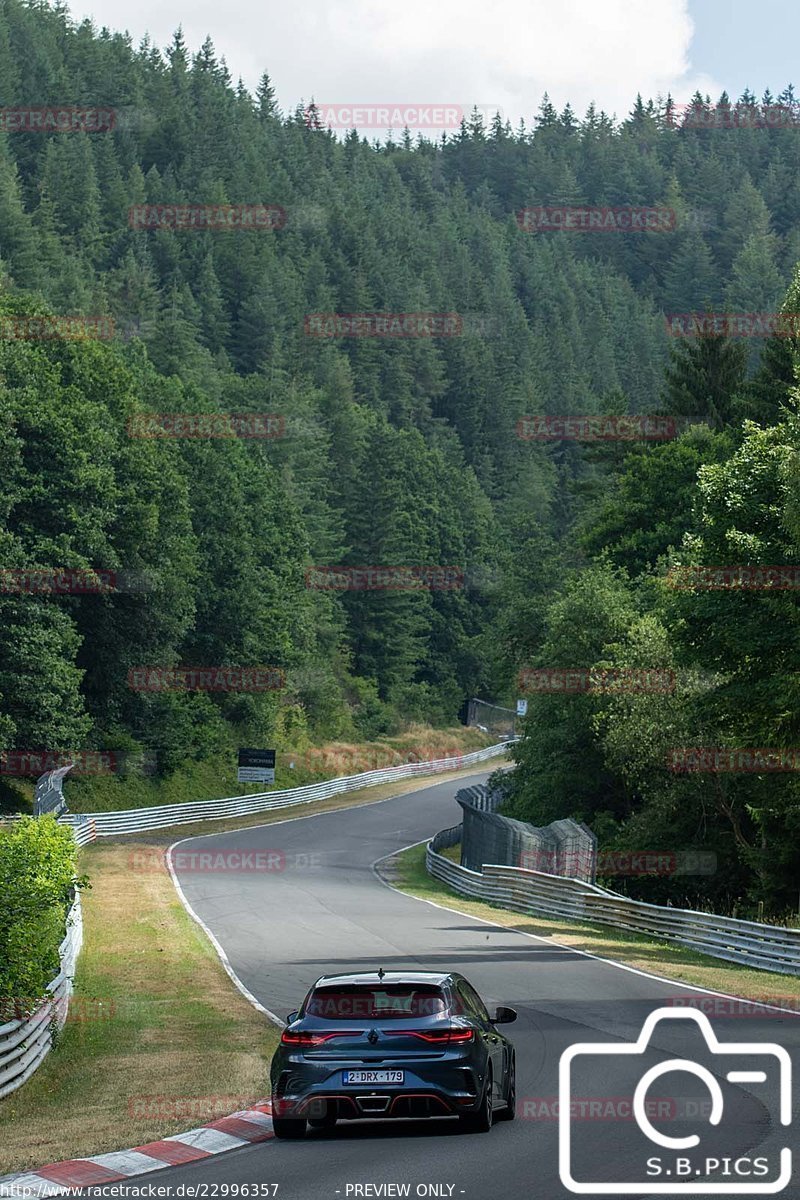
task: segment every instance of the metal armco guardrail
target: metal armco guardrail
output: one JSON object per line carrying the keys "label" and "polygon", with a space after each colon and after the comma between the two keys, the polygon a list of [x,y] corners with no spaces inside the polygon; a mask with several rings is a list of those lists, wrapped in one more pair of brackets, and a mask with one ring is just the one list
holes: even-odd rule
{"label": "metal armco guardrail", "polygon": [[453,830],[445,830],[428,844],[425,864],[430,874],[462,894],[489,901],[519,912],[602,924],[682,945],[713,957],[760,969],[800,976],[800,931],[761,923],[635,901],[595,885],[569,878],[509,866],[485,865],[481,872],[471,871],[436,852],[452,843]]}
{"label": "metal armco guardrail", "polygon": [[63,780],[72,768],[74,764],[69,765],[46,772],[39,777],[35,788],[34,815],[39,816],[51,813],[58,815],[66,808],[66,801],[63,794]]}
{"label": "metal armco guardrail", "polygon": [[477,764],[505,754],[509,744],[504,742],[462,755],[426,762],[402,764],[396,766],[328,780],[298,788],[226,798],[128,810],[65,815],[60,818],[60,823],[72,826],[79,846],[99,838],[116,836],[205,820],[214,820],[246,815],[303,804],[382,783],[415,776],[433,775]]}
{"label": "metal armco guardrail", "polygon": [[462,825],[457,825],[438,832],[430,843],[430,849],[434,851],[439,851],[460,844],[462,837]]}
{"label": "metal armco guardrail", "polygon": [[0,1099],[22,1086],[37,1069],[52,1047],[54,1026],[61,1030],[66,1022],[72,987],[72,978],[82,943],[83,929],[79,894],[77,893],[67,918],[67,933],[59,949],[60,972],[48,986],[49,997],[28,1018],[0,1024]]}

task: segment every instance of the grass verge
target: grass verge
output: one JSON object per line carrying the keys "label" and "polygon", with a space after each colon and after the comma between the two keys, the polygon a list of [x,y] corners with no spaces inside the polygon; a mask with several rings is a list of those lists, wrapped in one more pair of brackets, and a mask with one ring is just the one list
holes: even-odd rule
{"label": "grass verge", "polygon": [[[730,964],[673,944],[654,941],[640,935],[626,933],[605,926],[524,915],[488,903],[465,898],[430,876],[425,868],[425,846],[421,845],[402,852],[389,861],[385,876],[394,886],[413,895],[486,920],[566,946],[572,947],[677,981],[752,1000],[800,1009],[800,978]],[[446,856],[459,862],[459,848],[445,851]]]}
{"label": "grass verge", "polygon": [[[368,742],[330,741],[320,745],[278,749],[276,756],[276,785],[238,784],[236,754],[234,750],[200,761],[188,761],[171,774],[163,776],[101,774],[68,776],[63,786],[71,812],[115,811],[187,802],[224,796],[238,796],[303,786],[335,777],[382,769],[410,761],[422,761],[465,754],[489,745],[494,739],[476,729],[462,726],[439,729],[416,723],[400,734]],[[0,778],[0,812],[32,811],[34,784],[32,778]]]}
{"label": "grass verge", "polygon": [[[143,833],[136,833],[102,840],[105,844],[127,843],[131,845],[167,845],[181,839],[271,824],[325,812],[367,804],[484,772],[490,772],[507,765],[507,760],[501,757],[483,764],[435,775],[411,778],[371,786],[354,792],[341,794],[324,799],[244,816],[192,822]],[[86,848],[91,853],[92,846]]]}
{"label": "grass verge", "polygon": [[267,1093],[267,1065],[279,1032],[233,988],[206,936],[184,911],[166,869],[137,874],[127,870],[127,849],[100,843],[82,855],[82,867],[90,872],[93,887],[83,897],[85,936],[68,1020],[55,1049],[23,1088],[0,1102],[0,1174],[43,1165],[52,1161],[130,1147],[195,1126],[240,1108]]}
{"label": "grass verge", "polygon": [[[80,869],[89,875],[93,888],[83,894],[85,937],[69,1019],[55,1049],[25,1086],[0,1102],[0,1175],[37,1167],[53,1161],[127,1148],[191,1128],[243,1107],[268,1094],[268,1066],[279,1032],[235,990],[206,936],[182,908],[167,870],[151,852],[180,838],[280,822],[296,817],[366,804],[472,774],[482,769],[474,767],[441,775],[399,781],[297,807],[224,820],[200,822],[93,843],[81,851]],[[155,870],[131,871],[131,858],[138,853],[156,861]],[[504,760],[493,760],[486,768],[493,769]]]}

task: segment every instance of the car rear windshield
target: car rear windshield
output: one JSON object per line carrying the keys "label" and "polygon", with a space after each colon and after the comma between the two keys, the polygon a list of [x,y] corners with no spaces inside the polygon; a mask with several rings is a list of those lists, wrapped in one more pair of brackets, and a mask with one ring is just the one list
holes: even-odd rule
{"label": "car rear windshield", "polygon": [[316,989],[312,994],[307,1004],[304,1015],[337,1020],[347,1020],[400,1019],[412,1017],[433,1016],[446,1012],[447,1004],[444,993],[436,987],[407,984],[382,986],[360,985]]}

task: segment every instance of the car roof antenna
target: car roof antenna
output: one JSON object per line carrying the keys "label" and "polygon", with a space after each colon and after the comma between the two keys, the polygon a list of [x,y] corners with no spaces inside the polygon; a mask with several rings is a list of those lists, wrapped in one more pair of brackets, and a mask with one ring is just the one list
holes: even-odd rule
{"label": "car roof antenna", "polygon": [[385,973],[384,969],[381,967],[377,972],[379,980],[382,981],[383,977],[384,977]]}

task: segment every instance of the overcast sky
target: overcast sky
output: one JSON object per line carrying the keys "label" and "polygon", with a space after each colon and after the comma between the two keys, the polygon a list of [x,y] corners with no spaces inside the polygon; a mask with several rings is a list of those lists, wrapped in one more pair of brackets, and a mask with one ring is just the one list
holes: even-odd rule
{"label": "overcast sky", "polygon": [[800,4],[779,0],[554,0],[409,0],[387,5],[384,0],[231,0],[136,0],[73,0],[72,14],[131,33],[136,43],[148,31],[157,45],[166,46],[179,23],[193,51],[209,33],[232,73],[253,90],[263,69],[271,74],[282,107],[289,111],[301,100],[333,105],[412,105],[441,104],[498,108],[515,124],[534,115],[545,89],[559,107],[569,100],[580,116],[592,99],[608,112],[624,116],[638,91],[646,97],[670,92],[683,102],[698,88],[715,96],[725,87],[735,97],[748,85],[760,94],[767,86],[777,93],[793,76],[800,33]]}

